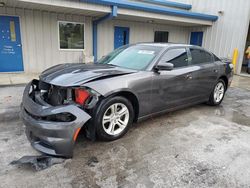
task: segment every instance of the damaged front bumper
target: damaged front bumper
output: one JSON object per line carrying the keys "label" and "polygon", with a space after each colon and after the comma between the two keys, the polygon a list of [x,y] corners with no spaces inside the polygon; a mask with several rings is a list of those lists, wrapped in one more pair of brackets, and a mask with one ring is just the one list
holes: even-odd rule
{"label": "damaged front bumper", "polygon": [[[34,80],[28,84],[24,90],[23,99],[21,107],[21,112],[20,116],[26,126],[26,134],[32,145],[35,149],[43,153],[56,156],[71,157],[73,156],[73,150],[75,141],[74,136],[85,123],[92,117],[81,109],[75,104],[62,105],[58,106],[52,106],[40,99],[35,102],[30,95],[34,89],[38,87],[38,80]],[[69,114],[75,117],[72,121],[64,121],[52,120],[45,118],[55,115],[61,115],[64,114]]]}

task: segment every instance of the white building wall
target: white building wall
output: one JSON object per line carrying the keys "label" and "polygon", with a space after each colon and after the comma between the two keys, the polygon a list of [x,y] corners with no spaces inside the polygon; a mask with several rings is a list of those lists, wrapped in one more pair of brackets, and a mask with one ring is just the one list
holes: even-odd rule
{"label": "white building wall", "polygon": [[[35,73],[40,72],[47,68],[60,63],[69,63],[83,61],[84,53],[88,59],[92,57],[92,20],[90,17],[86,17],[77,15],[67,14],[61,14],[45,11],[33,10],[17,8],[0,8],[0,15],[7,15],[20,16],[20,26],[22,42],[23,58],[24,68],[25,72],[31,73]],[[85,44],[86,48],[84,52],[83,51],[65,50],[59,50],[58,22],[59,21],[67,21],[80,22],[85,23]]]}
{"label": "white building wall", "polygon": [[[98,27],[98,58],[113,50],[114,46],[114,26],[122,26],[130,28],[130,43],[142,42],[152,42],[154,37],[154,30],[165,30],[169,32],[169,42],[189,43],[190,31],[204,31],[203,46],[217,55],[221,57],[232,57],[233,49],[238,47],[239,51],[239,62],[237,72],[239,73],[243,57],[247,33],[250,17],[250,0],[174,0],[177,1],[192,4],[193,7],[191,11],[219,15],[219,20],[213,23],[212,27],[193,27],[175,26],[160,24],[152,24],[133,21],[113,20],[103,22]],[[83,51],[72,51],[59,50],[58,27],[58,20],[66,21],[85,22],[85,52],[88,62],[92,55],[92,17],[85,16],[69,13],[57,13],[46,11],[16,8],[0,7],[0,14],[7,15],[16,15],[20,16],[22,44],[23,44],[23,59],[25,72],[39,72],[55,64],[70,62],[79,62],[83,57]],[[222,11],[224,14],[218,14],[218,11]]]}
{"label": "white building wall", "polygon": [[[83,56],[86,56],[86,62],[92,61],[93,56],[92,51],[92,17],[87,17],[80,15],[57,13],[47,11],[4,7],[6,8],[0,8],[0,14],[5,15],[20,16],[20,27],[22,44],[24,72],[29,73],[38,73],[54,65],[62,63],[68,63],[83,62]],[[117,26],[130,27],[130,36],[129,43],[144,42],[153,42],[154,38],[154,31],[169,31],[169,42],[182,43],[188,43],[189,39],[189,31],[187,27],[176,26],[157,24],[153,24],[141,22],[135,22],[120,20],[114,20],[106,21],[98,25],[98,59],[110,52],[114,49],[114,27]],[[59,50],[58,21],[68,21],[85,23],[85,51],[63,50]]]}
{"label": "white building wall", "polygon": [[[175,0],[175,1],[192,4],[192,7],[191,11],[196,12],[208,13],[211,14],[218,15],[219,19],[214,23],[212,27],[208,27],[194,28],[190,30],[197,31],[204,31],[203,46],[216,54],[220,57],[227,57],[232,58],[234,48],[238,48],[239,52],[239,55],[237,69],[237,73],[240,73],[241,69],[241,65],[244,57],[245,46],[248,29],[250,21],[250,0]],[[218,13],[219,11],[223,11],[222,15]]]}
{"label": "white building wall", "polygon": [[129,21],[119,20],[115,19],[117,20],[112,20],[106,21],[98,25],[98,58],[99,58],[114,50],[114,26],[128,27],[130,28],[129,35],[129,42],[130,44],[140,42],[153,42],[154,40],[154,31],[168,31],[169,33],[169,42],[180,43],[187,43],[189,39],[189,32],[188,28],[176,26],[157,24],[152,24],[140,22],[133,22]]}

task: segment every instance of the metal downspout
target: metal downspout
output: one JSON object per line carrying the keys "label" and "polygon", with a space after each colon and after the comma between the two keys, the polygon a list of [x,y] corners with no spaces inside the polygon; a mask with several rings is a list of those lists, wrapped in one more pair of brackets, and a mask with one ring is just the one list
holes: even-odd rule
{"label": "metal downspout", "polygon": [[111,6],[112,12],[108,14],[96,20],[95,20],[92,22],[93,26],[93,48],[94,64],[97,60],[97,45],[98,41],[97,37],[98,29],[98,24],[104,21],[112,19],[115,17],[117,17],[117,6]]}

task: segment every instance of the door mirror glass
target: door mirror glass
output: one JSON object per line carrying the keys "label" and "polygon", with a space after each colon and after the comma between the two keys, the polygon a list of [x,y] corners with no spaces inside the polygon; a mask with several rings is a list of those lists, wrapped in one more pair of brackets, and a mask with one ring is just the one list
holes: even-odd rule
{"label": "door mirror glass", "polygon": [[173,70],[174,66],[172,63],[166,62],[160,62],[157,66],[156,64],[155,70],[158,71],[162,71],[160,70],[165,71],[169,71]]}

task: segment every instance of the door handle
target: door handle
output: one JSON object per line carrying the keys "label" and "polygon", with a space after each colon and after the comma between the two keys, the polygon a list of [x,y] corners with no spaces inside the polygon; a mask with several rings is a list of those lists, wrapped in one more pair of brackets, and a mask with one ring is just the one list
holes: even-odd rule
{"label": "door handle", "polygon": [[219,71],[216,69],[214,69],[214,72],[217,73]]}
{"label": "door handle", "polygon": [[18,48],[19,47],[23,46],[21,44],[17,44]]}
{"label": "door handle", "polygon": [[191,74],[187,74],[185,77],[186,80],[191,80],[193,78]]}

